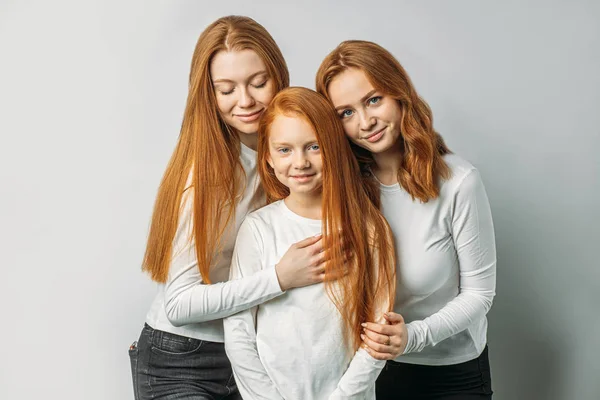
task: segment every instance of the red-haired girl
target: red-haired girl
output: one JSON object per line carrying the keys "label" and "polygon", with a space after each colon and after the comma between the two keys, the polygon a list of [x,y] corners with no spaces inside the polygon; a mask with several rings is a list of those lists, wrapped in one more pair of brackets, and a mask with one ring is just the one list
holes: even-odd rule
{"label": "red-haired girl", "polygon": [[[251,276],[261,272],[279,258],[292,243],[306,236],[322,233],[328,258],[325,283],[294,290],[277,298],[225,319],[225,346],[233,367],[239,389],[244,399],[374,399],[375,380],[384,364],[360,348],[361,321],[384,321],[382,316],[393,303],[395,280],[395,260],[390,229],[361,183],[359,167],[344,136],[342,124],[330,104],[322,96],[311,90],[303,88],[287,88],[276,95],[260,123],[258,150],[258,170],[270,204],[248,215],[239,230],[231,266],[231,278]],[[346,254],[342,247],[351,250]]]}
{"label": "red-haired girl", "polygon": [[323,281],[324,255],[319,237],[311,237],[289,246],[277,260],[255,275],[227,282],[235,235],[246,214],[264,203],[264,195],[260,190],[256,165],[256,149],[258,125],[263,113],[275,94],[289,84],[288,69],[279,48],[266,30],[251,18],[231,16],[214,21],[200,36],[193,56],[189,82],[189,93],[178,143],[160,185],[152,219],[143,267],[159,285],[159,291],[148,313],[139,341],[130,347],[135,399],[240,399],[223,344],[222,318],[281,295],[285,290]]}
{"label": "red-haired girl", "polygon": [[491,380],[486,342],[487,316],[495,294],[496,258],[492,218],[485,190],[478,171],[470,163],[451,153],[433,127],[431,109],[418,95],[404,69],[390,53],[374,43],[362,41],[347,41],[342,43],[323,60],[316,77],[317,90],[331,101],[337,112],[364,174],[379,185],[382,211],[391,227],[396,241],[398,288],[393,309],[400,314],[390,313],[387,324],[365,323],[364,341],[375,358],[389,360],[377,383],[377,399],[491,399]]}

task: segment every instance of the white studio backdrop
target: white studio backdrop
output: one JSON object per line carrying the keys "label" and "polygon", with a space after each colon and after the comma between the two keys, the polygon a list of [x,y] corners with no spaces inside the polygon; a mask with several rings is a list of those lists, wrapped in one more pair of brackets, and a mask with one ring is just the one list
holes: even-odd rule
{"label": "white studio backdrop", "polygon": [[489,342],[495,400],[591,400],[600,398],[598,294],[600,290],[600,266],[598,261],[600,182],[600,6],[598,1],[565,1],[343,1],[144,1],[138,0],[32,1],[0,0],[0,257],[2,269],[0,356],[0,399],[133,399],[127,347],[137,338],[156,287],[139,271],[156,190],[179,133],[192,52],[200,32],[217,17],[232,14],[249,15],[265,26],[279,44],[290,67],[292,84],[314,88],[314,75],[323,57],[344,39],[373,40],[390,50],[406,68],[418,90],[433,108],[436,127],[451,148],[481,169],[494,215],[498,252],[497,298],[489,316]]}

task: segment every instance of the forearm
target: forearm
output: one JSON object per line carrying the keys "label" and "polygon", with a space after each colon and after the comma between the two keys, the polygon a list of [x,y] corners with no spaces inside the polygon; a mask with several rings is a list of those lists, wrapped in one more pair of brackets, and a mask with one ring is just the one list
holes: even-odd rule
{"label": "forearm", "polygon": [[355,354],[348,368],[338,383],[337,387],[333,393],[329,396],[329,400],[356,399],[361,399],[361,400],[374,398],[374,388],[375,382],[386,362],[385,360],[377,360],[371,357],[364,349],[360,348]]}
{"label": "forearm", "polygon": [[283,293],[280,288],[274,267],[259,271],[252,275],[234,280],[207,285],[196,281],[188,285],[178,284],[174,281],[167,285],[165,292],[165,310],[168,318],[174,326],[179,326],[192,323],[197,323],[224,318],[263,303]]}
{"label": "forearm", "polygon": [[440,310],[428,317],[422,320],[413,321],[407,324],[408,339],[404,354],[415,352],[419,352],[427,346],[432,346],[466,329],[472,324],[485,316],[491,307],[493,298],[495,294],[493,290],[479,290],[477,291],[465,291],[461,293]]}
{"label": "forearm", "polygon": [[224,319],[225,345],[226,352],[231,363],[235,377],[237,386],[242,397],[248,400],[283,400],[283,398],[275,386],[260,360],[256,344],[256,338],[254,318],[256,310],[252,309],[242,312],[231,317]]}

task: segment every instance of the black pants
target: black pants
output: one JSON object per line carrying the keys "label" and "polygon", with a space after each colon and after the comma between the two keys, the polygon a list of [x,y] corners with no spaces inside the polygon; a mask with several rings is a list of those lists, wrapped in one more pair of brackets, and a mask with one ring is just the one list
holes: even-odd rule
{"label": "black pants", "polygon": [[142,400],[150,399],[161,400],[182,399],[189,400],[242,400],[235,384],[230,363],[225,353],[224,344],[194,339],[154,329],[146,324],[141,333],[139,340],[132,345],[129,351],[131,362],[135,400]]}
{"label": "black pants", "polygon": [[492,399],[491,376],[487,346],[478,358],[459,364],[443,366],[432,366],[418,365],[388,361],[376,383],[376,394],[377,400],[397,399],[409,400],[416,399],[455,400],[475,400]]}

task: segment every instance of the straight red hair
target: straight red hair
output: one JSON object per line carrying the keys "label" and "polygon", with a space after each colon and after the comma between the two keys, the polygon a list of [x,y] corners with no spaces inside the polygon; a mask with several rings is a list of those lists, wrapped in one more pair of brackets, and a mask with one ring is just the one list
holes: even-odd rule
{"label": "straight red hair", "polygon": [[185,186],[191,174],[191,188],[193,192],[193,232],[190,240],[194,240],[199,269],[204,283],[210,283],[209,270],[220,249],[220,241],[235,211],[236,204],[243,190],[243,169],[239,159],[240,151],[240,141],[238,135],[220,118],[210,72],[210,65],[214,56],[221,51],[251,50],[257,53],[265,64],[270,78],[274,80],[275,92],[289,86],[289,73],[281,51],[266,29],[249,17],[228,16],[219,19],[206,28],[200,36],[193,55],[189,80],[189,91],[179,139],[160,185],[155,205],[142,268],[157,282],[166,282],[172,255],[172,245],[177,229],[184,191],[191,189]]}
{"label": "straight red hair", "polygon": [[[398,172],[398,182],[411,196],[424,202],[439,197],[439,179],[448,179],[451,171],[441,156],[451,153],[443,139],[433,128],[433,118],[431,110],[427,103],[419,97],[407,73],[394,56],[382,47],[374,43],[366,41],[351,40],[340,43],[322,62],[316,76],[316,85],[317,91],[331,101],[328,92],[328,86],[334,78],[347,69],[353,68],[363,71],[375,89],[392,97],[398,101],[402,111],[402,117],[400,126],[403,153],[401,166]],[[353,151],[360,163],[363,171],[369,171],[374,162],[372,155],[369,151],[351,143]]]}
{"label": "straight red hair", "polygon": [[[326,280],[327,292],[341,314],[345,323],[344,336],[348,344],[356,350],[360,344],[361,322],[375,320],[378,305],[387,304],[389,310],[393,306],[395,295],[395,257],[391,230],[383,216],[372,202],[361,182],[359,166],[345,137],[342,124],[332,105],[322,96],[310,89],[294,87],[285,89],[276,95],[265,112],[259,126],[258,155],[258,169],[268,202],[284,199],[290,194],[289,189],[278,180],[268,162],[269,148],[269,134],[272,124],[278,116],[284,116],[301,118],[311,126],[319,143],[323,165],[322,207],[323,239],[328,258],[325,269],[326,276],[342,278]],[[350,261],[346,262],[342,244],[351,251]]]}

